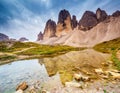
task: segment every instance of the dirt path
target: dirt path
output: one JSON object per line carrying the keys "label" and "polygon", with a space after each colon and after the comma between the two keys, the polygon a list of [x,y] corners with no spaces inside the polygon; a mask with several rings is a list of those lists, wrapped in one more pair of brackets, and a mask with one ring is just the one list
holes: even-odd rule
{"label": "dirt path", "polygon": [[13,52],[13,54],[14,54],[26,51],[30,49],[34,48],[36,47],[29,47],[31,48],[27,48],[17,51]]}

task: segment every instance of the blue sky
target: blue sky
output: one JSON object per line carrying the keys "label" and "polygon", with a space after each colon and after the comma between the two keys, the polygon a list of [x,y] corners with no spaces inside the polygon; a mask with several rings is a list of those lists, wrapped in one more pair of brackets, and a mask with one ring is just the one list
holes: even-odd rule
{"label": "blue sky", "polygon": [[12,38],[16,38],[17,39],[21,37],[26,37],[30,40],[34,41],[37,39],[37,35],[41,30],[43,33],[45,25],[45,24],[48,19],[52,19],[56,21],[57,23],[58,15],[58,14],[61,9],[68,9],[71,15],[75,15],[77,16],[77,20],[80,20],[81,17],[86,10],[94,11],[95,12],[98,7],[105,10],[108,14],[112,14],[114,11],[119,10],[120,10],[120,0],[0,0],[0,33],[2,33],[6,34]]}

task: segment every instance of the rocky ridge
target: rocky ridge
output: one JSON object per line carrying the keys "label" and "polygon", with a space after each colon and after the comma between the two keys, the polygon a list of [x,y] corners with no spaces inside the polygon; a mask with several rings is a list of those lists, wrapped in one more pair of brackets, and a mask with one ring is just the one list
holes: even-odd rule
{"label": "rocky ridge", "polygon": [[[57,24],[53,21],[49,20],[47,21],[45,29],[43,35],[43,40],[38,43],[45,44],[61,44],[73,46],[77,46],[80,47],[81,45],[84,46],[94,46],[96,44],[101,42],[111,40],[120,37],[119,25],[120,15],[120,11],[116,11],[116,12],[109,16],[108,15],[105,11],[98,8],[96,11],[96,13],[89,11],[85,11],[85,12],[79,22],[78,22],[76,17],[74,14],[71,19],[71,16],[69,12],[70,11],[65,10],[65,9],[60,11],[58,18],[58,20]],[[39,39],[39,36],[38,37]]]}
{"label": "rocky ridge", "polygon": [[9,37],[7,35],[0,33],[0,41],[5,41],[9,40]]}
{"label": "rocky ridge", "polygon": [[23,42],[30,41],[25,37],[21,37],[19,40],[19,41]]}

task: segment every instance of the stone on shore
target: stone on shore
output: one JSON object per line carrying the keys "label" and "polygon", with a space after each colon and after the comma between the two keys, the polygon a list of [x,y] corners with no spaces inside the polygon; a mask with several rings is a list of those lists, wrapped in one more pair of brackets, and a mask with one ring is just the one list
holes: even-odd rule
{"label": "stone on shore", "polygon": [[23,82],[17,86],[16,90],[20,90],[20,89],[24,91],[24,90],[28,88],[28,86],[26,82]]}

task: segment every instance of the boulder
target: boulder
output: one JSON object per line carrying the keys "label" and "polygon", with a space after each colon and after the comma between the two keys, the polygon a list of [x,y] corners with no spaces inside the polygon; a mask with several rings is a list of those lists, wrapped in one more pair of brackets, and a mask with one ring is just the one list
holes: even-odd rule
{"label": "boulder", "polygon": [[17,86],[16,90],[23,90],[23,91],[27,89],[28,87],[27,83],[25,82],[23,82]]}
{"label": "boulder", "polygon": [[79,29],[81,30],[85,30],[83,31],[89,30],[95,26],[96,26],[98,22],[97,21],[96,14],[90,11],[86,11],[83,15],[80,21],[79,22]]}
{"label": "boulder", "polygon": [[56,31],[56,25],[55,21],[51,20],[52,19],[49,19],[46,24],[43,35],[43,39],[45,39],[43,40],[53,37],[57,36],[55,35]]}

